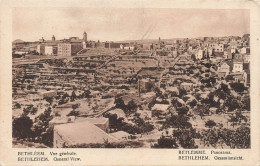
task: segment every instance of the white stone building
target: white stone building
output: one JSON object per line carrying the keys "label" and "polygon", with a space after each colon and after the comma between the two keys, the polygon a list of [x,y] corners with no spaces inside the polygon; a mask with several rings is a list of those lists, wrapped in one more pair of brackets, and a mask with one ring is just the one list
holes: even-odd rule
{"label": "white stone building", "polygon": [[243,62],[234,62],[233,65],[233,71],[231,71],[235,73],[238,72],[243,72]]}
{"label": "white stone building", "polygon": [[58,56],[65,56],[66,57],[71,56],[71,44],[67,43],[62,43],[58,44]]}
{"label": "white stone building", "polygon": [[45,46],[45,55],[50,56],[54,55],[53,48],[53,46]]}
{"label": "white stone building", "polygon": [[201,49],[197,51],[195,55],[196,59],[197,59],[201,60],[203,57],[203,49],[202,51]]}

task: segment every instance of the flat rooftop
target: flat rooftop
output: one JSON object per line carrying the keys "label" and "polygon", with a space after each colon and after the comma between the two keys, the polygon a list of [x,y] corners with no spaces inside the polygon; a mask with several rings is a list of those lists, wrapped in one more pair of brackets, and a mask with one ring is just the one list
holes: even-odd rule
{"label": "flat rooftop", "polygon": [[118,140],[114,137],[109,135],[105,132],[93,124],[87,121],[82,121],[84,122],[73,123],[69,123],[65,124],[57,125],[54,127],[54,131],[57,132],[59,136],[61,136],[64,141],[69,145],[87,144],[94,143],[92,144],[99,143],[103,143],[107,140],[109,142],[117,142]]}

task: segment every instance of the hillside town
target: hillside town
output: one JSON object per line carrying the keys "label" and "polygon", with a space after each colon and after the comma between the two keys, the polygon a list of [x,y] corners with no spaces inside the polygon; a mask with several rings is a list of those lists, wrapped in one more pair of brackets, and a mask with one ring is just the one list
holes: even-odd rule
{"label": "hillside town", "polygon": [[250,35],[217,37],[183,38],[168,39],[140,40],[115,42],[109,41],[90,41],[85,31],[81,37],[71,37],[57,40],[54,35],[49,39],[42,38],[34,42],[29,42],[18,39],[12,42],[12,73],[13,123],[13,147],[58,148],[141,148],[210,149],[215,148],[236,149],[246,149],[250,147]]}

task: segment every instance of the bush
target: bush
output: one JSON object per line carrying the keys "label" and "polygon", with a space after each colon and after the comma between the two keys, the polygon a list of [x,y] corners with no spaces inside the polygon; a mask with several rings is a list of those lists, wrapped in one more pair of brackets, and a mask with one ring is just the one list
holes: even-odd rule
{"label": "bush", "polygon": [[179,97],[181,98],[186,95],[187,95],[187,91],[184,89],[179,89]]}
{"label": "bush", "polygon": [[120,97],[115,97],[115,99],[114,103],[116,108],[121,108],[119,109],[125,110],[126,108],[126,106],[122,98]]}
{"label": "bush", "polygon": [[191,108],[193,108],[197,105],[197,101],[194,99],[189,103]]}
{"label": "bush", "polygon": [[51,105],[53,102],[53,98],[51,97],[44,97],[45,100]]}
{"label": "bush", "polygon": [[178,98],[173,98],[171,102],[172,105],[176,107],[182,107],[183,106],[182,103],[181,103],[176,99]]}
{"label": "bush", "polygon": [[235,110],[238,109],[242,108],[241,103],[242,105],[242,103],[232,96],[228,96],[226,100],[225,101],[225,106],[229,107],[228,108],[229,113],[230,112]]}
{"label": "bush", "polygon": [[51,147],[52,147],[53,141],[53,133],[52,128],[49,127],[49,123],[52,119],[53,117],[51,115],[52,110],[49,106],[49,108],[45,110],[45,111],[35,118],[34,131],[34,135],[36,139],[39,143],[43,143],[48,146]]}
{"label": "bush", "polygon": [[47,128],[46,132],[42,133],[41,138],[42,136],[42,140],[41,143],[42,143],[48,146],[48,147],[52,147],[53,145],[53,128]]}
{"label": "bush", "polygon": [[132,100],[126,105],[125,113],[126,115],[130,115],[132,113],[136,112],[138,107],[136,103]]}
{"label": "bush", "polygon": [[171,116],[169,119],[168,117],[164,123],[163,122],[163,127],[161,128],[166,129],[170,127],[179,128],[183,128],[183,129],[187,128],[191,128],[192,126],[192,125],[189,121],[189,117],[182,115],[180,116],[179,114],[178,116],[175,115]]}
{"label": "bush", "polygon": [[178,113],[178,115],[181,115],[179,116],[183,115],[187,115],[187,114],[189,110],[187,106],[181,106],[183,107],[176,108],[176,109]]}
{"label": "bush", "polygon": [[28,138],[32,137],[32,132],[31,128],[33,124],[33,121],[27,116],[21,116],[21,117],[14,119],[12,123],[12,133],[13,137],[16,137],[20,139],[23,138]]}
{"label": "bush", "polygon": [[96,143],[92,144],[94,143],[88,144],[82,144],[69,146],[65,146],[62,148],[138,148],[143,147],[144,144],[141,142],[133,141],[129,141],[117,142],[111,143],[107,141],[106,140],[103,144],[101,143]]}
{"label": "bush", "polygon": [[29,105],[29,106],[23,109],[23,115],[26,116],[30,113],[33,107],[33,105]]}
{"label": "bush", "polygon": [[152,145],[151,148],[174,148],[174,149],[178,147],[178,146],[175,139],[172,137],[167,136],[167,137],[162,135],[157,141],[157,144]]}
{"label": "bush", "polygon": [[239,83],[230,83],[231,88],[237,92],[242,92],[247,89],[246,88],[244,85],[245,84]]}
{"label": "bush", "polygon": [[202,136],[202,138],[201,138],[204,143],[204,145],[210,145],[214,147],[215,147],[218,145],[226,144],[228,146],[233,149],[237,148],[238,149],[246,149],[250,148],[250,128],[246,126],[241,126],[235,130],[225,129],[227,128],[221,129],[217,129],[213,128],[208,130],[203,131]]}
{"label": "bush", "polygon": [[195,141],[194,138],[195,138],[197,134],[196,135],[195,129],[194,131],[191,127],[190,129],[178,129],[173,131],[173,136],[175,136],[179,142],[179,143],[183,148],[188,149],[192,149],[199,148],[197,147],[199,146],[195,145]]}
{"label": "bush", "polygon": [[74,110],[73,110],[68,114],[66,115],[69,116],[78,116],[79,114],[79,112]]}
{"label": "bush", "polygon": [[34,115],[38,112],[38,111],[37,107],[33,107],[31,111],[31,114]]}
{"label": "bush", "polygon": [[216,124],[213,120],[208,120],[205,124],[205,126],[211,128],[217,125]]}
{"label": "bush", "polygon": [[234,80],[233,76],[229,75],[227,75],[225,79],[227,82],[232,81]]}
{"label": "bush", "polygon": [[14,105],[14,108],[18,109],[22,107],[21,106],[20,104],[16,102]]}
{"label": "bush", "polygon": [[154,128],[154,126],[148,122],[144,122],[143,119],[141,123],[136,123],[136,125],[134,125],[127,123],[123,122],[122,130],[128,133],[132,134],[136,134],[147,133],[153,130]]}
{"label": "bush", "polygon": [[246,96],[242,99],[242,103],[245,105],[243,105],[243,109],[248,110],[246,111],[250,111],[250,96]]}
{"label": "bush", "polygon": [[242,126],[238,128],[237,128],[235,132],[232,137],[233,137],[233,148],[244,149],[250,148],[250,128],[246,126]]}

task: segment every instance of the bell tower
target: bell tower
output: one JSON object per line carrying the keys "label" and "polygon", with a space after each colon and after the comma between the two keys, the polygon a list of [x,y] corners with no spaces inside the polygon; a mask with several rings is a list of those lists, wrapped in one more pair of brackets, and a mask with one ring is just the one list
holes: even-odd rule
{"label": "bell tower", "polygon": [[53,34],[52,39],[52,41],[55,41],[55,36]]}
{"label": "bell tower", "polygon": [[85,31],[83,34],[83,41],[86,42],[87,42],[87,33]]}

